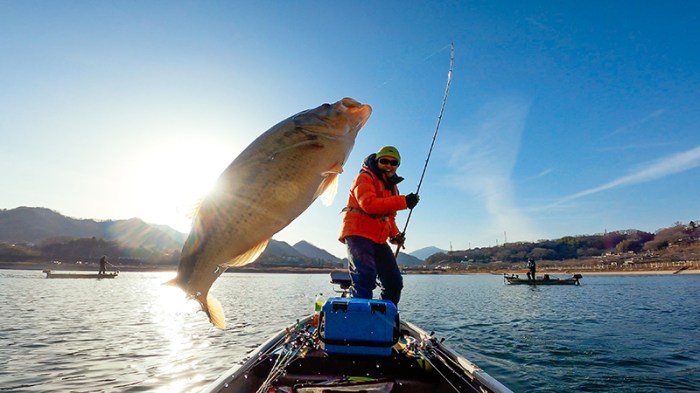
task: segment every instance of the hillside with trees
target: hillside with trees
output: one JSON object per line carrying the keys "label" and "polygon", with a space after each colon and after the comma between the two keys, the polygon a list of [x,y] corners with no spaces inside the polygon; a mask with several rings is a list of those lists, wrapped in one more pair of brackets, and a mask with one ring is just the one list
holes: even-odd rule
{"label": "hillside with trees", "polygon": [[603,260],[627,263],[650,261],[700,260],[700,226],[693,220],[687,224],[677,223],[670,227],[660,229],[655,234],[633,229],[616,231],[593,235],[568,236],[553,240],[542,240],[535,242],[520,242],[508,243],[495,247],[479,248],[435,254],[426,259],[428,266],[443,265],[466,265],[475,267],[493,265],[505,267],[515,264],[521,264],[529,258],[533,258],[543,264],[554,265],[568,261],[584,261],[595,263]]}
{"label": "hillside with trees", "polygon": [[[0,268],[44,268],[50,264],[52,269],[94,269],[101,255],[106,255],[113,265],[123,269],[175,269],[179,263],[181,249],[187,235],[166,227],[146,223],[139,219],[100,221],[67,217],[49,209],[37,207],[21,207],[10,210],[0,210]],[[301,242],[294,246],[281,241],[271,240],[263,254],[249,267],[263,270],[284,267],[332,269],[343,267],[343,261],[307,242]]]}
{"label": "hillside with trees", "polygon": [[[49,209],[22,207],[10,210],[0,210],[0,268],[20,268],[31,265],[35,268],[61,262],[65,267],[92,269],[102,255],[107,255],[116,266],[135,269],[174,269],[179,262],[181,249],[186,235],[165,227],[148,224],[138,219],[98,221],[69,218]],[[694,220],[686,224],[678,223],[651,233],[633,229],[608,232],[602,234],[566,236],[559,239],[508,243],[498,246],[436,253],[423,260],[401,252],[397,262],[407,270],[437,270],[449,266],[456,270],[492,270],[519,267],[528,257],[537,260],[540,266],[563,266],[572,262],[591,264],[629,264],[638,262],[700,260],[700,228]],[[265,251],[249,268],[263,270],[272,270],[287,267],[310,269],[336,269],[347,265],[347,261],[339,259],[307,242],[300,242],[293,246],[272,239]]]}
{"label": "hillside with trees", "polygon": [[151,225],[137,218],[125,220],[108,220],[100,221],[89,219],[79,219],[68,217],[50,209],[38,207],[19,207],[14,209],[0,209],[0,242],[35,244],[44,243],[48,241],[59,242],[63,239],[76,238],[97,238],[109,241],[116,241],[128,247],[153,249],[161,251],[166,250],[180,250],[187,235],[167,227]]}

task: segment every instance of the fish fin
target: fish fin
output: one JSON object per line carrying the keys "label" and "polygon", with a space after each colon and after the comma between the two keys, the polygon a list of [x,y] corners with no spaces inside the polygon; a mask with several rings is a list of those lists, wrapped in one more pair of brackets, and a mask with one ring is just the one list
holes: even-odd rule
{"label": "fish fin", "polygon": [[242,254],[239,255],[224,265],[228,266],[243,266],[253,262],[260,256],[267,246],[270,239],[265,240]]}
{"label": "fish fin", "polygon": [[176,277],[162,284],[162,285],[171,286],[178,286],[177,281],[177,277]]}
{"label": "fish fin", "polygon": [[315,198],[320,196],[322,203],[326,206],[330,206],[332,203],[337,193],[338,185],[338,181],[339,177],[338,174],[333,174],[327,176],[319,186],[316,193]]}
{"label": "fish fin", "polygon": [[183,208],[182,211],[184,217],[192,221],[197,215],[203,203],[204,203],[205,197],[201,196],[191,203]]}
{"label": "fish fin", "polygon": [[326,206],[330,206],[332,203],[337,193],[339,179],[339,175],[344,170],[340,164],[336,163],[330,170],[322,173],[324,179],[319,186],[314,197],[315,198],[320,196],[322,203]]}
{"label": "fish fin", "polygon": [[211,294],[207,294],[206,307],[205,311],[211,322],[214,326],[222,330],[226,329],[225,328],[225,318],[223,308],[220,302]]}

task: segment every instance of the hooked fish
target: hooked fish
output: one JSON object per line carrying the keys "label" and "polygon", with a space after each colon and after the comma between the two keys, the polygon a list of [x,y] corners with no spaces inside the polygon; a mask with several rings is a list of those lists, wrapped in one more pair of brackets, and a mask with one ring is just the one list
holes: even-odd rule
{"label": "hooked fish", "polygon": [[351,98],[344,98],[333,104],[324,104],[316,108],[301,112],[280,122],[254,140],[221,174],[212,191],[202,202],[194,218],[191,230],[182,250],[176,278],[167,283],[182,288],[188,296],[197,300],[213,324],[222,329],[226,326],[222,306],[209,292],[213,283],[228,267],[245,265],[254,261],[265,249],[272,236],[284,228],[303,212],[318,196],[329,205],[337,189],[338,177],[353,147],[357,134],[371,114],[372,108]]}

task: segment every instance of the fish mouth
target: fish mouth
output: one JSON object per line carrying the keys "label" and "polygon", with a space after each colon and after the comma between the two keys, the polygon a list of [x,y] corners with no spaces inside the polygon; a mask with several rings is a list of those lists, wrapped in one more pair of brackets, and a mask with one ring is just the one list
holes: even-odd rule
{"label": "fish mouth", "polygon": [[372,109],[370,105],[361,103],[349,97],[346,97],[332,104],[325,103],[317,108],[301,112],[293,117],[296,126],[304,129],[309,132],[328,138],[336,138],[356,134],[364,125],[372,113]]}
{"label": "fish mouth", "polygon": [[341,105],[347,108],[356,108],[363,107],[364,105],[350,97],[346,97],[337,102],[338,105]]}
{"label": "fish mouth", "polygon": [[353,118],[358,120],[357,129],[361,128],[366,122],[369,118],[372,112],[372,107],[367,104],[363,104],[354,99],[349,97],[345,97],[339,101],[335,104],[336,109],[349,115]]}

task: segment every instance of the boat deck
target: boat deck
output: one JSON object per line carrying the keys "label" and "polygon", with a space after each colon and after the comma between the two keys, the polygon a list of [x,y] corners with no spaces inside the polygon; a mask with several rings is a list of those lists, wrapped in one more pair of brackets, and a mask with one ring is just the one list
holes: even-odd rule
{"label": "boat deck", "polygon": [[[423,331],[409,323],[401,322],[401,340],[393,347],[391,356],[329,355],[315,344],[311,344],[313,349],[296,354],[289,363],[289,334],[299,330],[299,326],[304,326],[311,319],[306,319],[298,325],[275,337],[260,347],[242,366],[233,368],[207,388],[204,392],[216,392],[239,393],[258,392],[261,386],[268,386],[266,392],[312,393],[333,392],[452,393],[456,392],[507,393],[511,391],[474,364],[456,354]],[[314,339],[312,331],[303,343]]]}
{"label": "boat deck", "polygon": [[[296,360],[287,367],[285,373],[276,379],[275,386],[285,386],[308,385],[355,376],[392,382],[395,386],[392,392],[452,392],[456,391],[444,382],[437,373],[428,371],[414,359],[399,357],[391,357],[387,358],[340,355],[327,356],[322,350],[315,353],[307,354],[305,358]],[[245,380],[251,392],[264,381],[272,370],[273,360],[260,367],[255,367]],[[459,391],[471,391],[461,387]]]}

